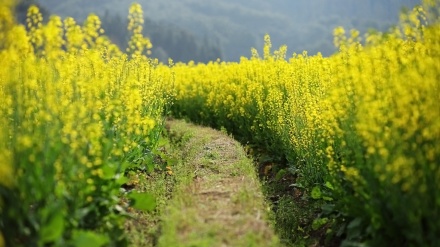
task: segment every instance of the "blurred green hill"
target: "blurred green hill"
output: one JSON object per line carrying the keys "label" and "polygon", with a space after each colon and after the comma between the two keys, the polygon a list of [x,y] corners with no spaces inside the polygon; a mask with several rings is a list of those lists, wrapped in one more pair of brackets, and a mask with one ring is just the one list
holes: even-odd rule
{"label": "blurred green hill", "polygon": [[[208,57],[220,57],[224,60],[237,60],[242,56],[250,56],[250,48],[254,47],[261,50],[264,34],[270,34],[274,47],[285,44],[289,47],[289,54],[306,50],[311,54],[321,52],[325,55],[331,55],[335,50],[332,43],[332,32],[335,27],[342,26],[348,29],[355,28],[365,33],[369,28],[385,30],[391,25],[397,23],[400,11],[403,7],[410,8],[417,4],[421,4],[419,0],[294,0],[273,0],[269,1],[261,0],[137,0],[142,6],[147,19],[146,32],[151,38],[155,47],[154,55],[163,57],[172,56],[176,60],[187,60],[187,56],[196,57],[202,53],[211,53]],[[114,22],[105,29],[109,33],[124,27],[115,23],[125,21],[132,0],[38,0],[39,4],[51,12],[63,16],[71,16],[79,20],[84,19],[88,13],[93,12]],[[176,59],[177,53],[188,54]],[[176,51],[169,51],[172,42]],[[184,43],[193,44],[193,48]],[[192,60],[204,60],[199,58]]]}

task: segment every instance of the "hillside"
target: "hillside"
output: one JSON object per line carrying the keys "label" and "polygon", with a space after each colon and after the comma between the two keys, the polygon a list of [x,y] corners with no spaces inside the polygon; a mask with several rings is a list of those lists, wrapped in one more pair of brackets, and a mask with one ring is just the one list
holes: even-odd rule
{"label": "hillside", "polygon": [[[399,12],[403,6],[411,7],[421,2],[416,0],[372,0],[362,1],[340,0],[327,1],[323,0],[300,0],[296,1],[284,0],[275,0],[270,2],[261,0],[226,0],[222,1],[206,0],[170,0],[166,1],[156,0],[138,0],[142,6],[146,17],[160,23],[164,23],[188,30],[201,39],[206,37],[219,43],[225,60],[238,60],[241,55],[249,56],[251,47],[262,48],[263,34],[270,34],[275,47],[284,44],[288,45],[290,53],[306,50],[313,54],[320,51],[325,55],[330,55],[335,51],[332,42],[332,30],[339,25],[348,28],[357,28],[364,32],[370,28],[385,30],[391,25],[398,22]],[[106,0],[89,1],[85,0],[39,0],[40,4],[52,12],[64,16],[72,16],[78,19],[83,19],[88,13],[92,12],[102,15],[107,11],[112,14],[116,14],[125,17],[128,12],[128,8],[132,1]]]}

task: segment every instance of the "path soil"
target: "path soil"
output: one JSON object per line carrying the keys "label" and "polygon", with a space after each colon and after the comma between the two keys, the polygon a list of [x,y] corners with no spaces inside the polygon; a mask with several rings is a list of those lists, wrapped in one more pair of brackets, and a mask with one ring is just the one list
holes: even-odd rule
{"label": "path soil", "polygon": [[179,182],[178,188],[166,209],[163,219],[162,232],[158,242],[159,246],[278,246],[278,240],[274,233],[267,216],[270,210],[264,200],[256,170],[251,160],[247,158],[242,146],[233,139],[224,133],[208,128],[197,126],[180,121],[169,121],[167,125],[171,138],[181,141],[181,156],[183,172],[174,176],[188,177]]}

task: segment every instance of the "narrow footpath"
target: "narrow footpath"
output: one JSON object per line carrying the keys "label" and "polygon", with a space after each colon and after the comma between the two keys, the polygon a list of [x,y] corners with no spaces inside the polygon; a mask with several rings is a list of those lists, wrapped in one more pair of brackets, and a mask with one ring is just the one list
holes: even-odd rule
{"label": "narrow footpath", "polygon": [[161,225],[157,245],[163,246],[278,246],[279,242],[268,220],[269,209],[262,192],[256,169],[251,160],[247,157],[241,145],[225,133],[208,128],[193,125],[182,121],[172,120],[167,123],[167,128],[172,142],[180,144],[180,163],[174,171],[177,182],[176,187],[161,216]]}

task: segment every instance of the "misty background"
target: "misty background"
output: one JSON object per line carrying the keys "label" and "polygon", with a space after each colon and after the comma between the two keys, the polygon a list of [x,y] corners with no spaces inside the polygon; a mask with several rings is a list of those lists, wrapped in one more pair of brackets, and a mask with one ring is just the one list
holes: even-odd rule
{"label": "misty background", "polygon": [[[142,5],[145,19],[144,34],[150,38],[153,44],[152,56],[164,62],[170,57],[176,61],[187,62],[191,60],[198,62],[207,62],[219,58],[226,61],[238,61],[241,56],[251,57],[251,47],[257,48],[260,52],[264,42],[263,38],[266,33],[270,35],[272,44],[275,49],[284,44],[288,46],[288,55],[306,50],[311,54],[321,52],[325,57],[335,53],[332,34],[335,27],[342,26],[347,30],[355,28],[364,33],[371,29],[382,31],[388,30],[390,26],[397,24],[402,10],[411,8],[422,2],[418,0],[257,0],[137,0]],[[128,10],[133,0],[22,0],[21,4],[17,8],[18,19],[23,22],[25,18],[25,11],[30,3],[39,5],[46,19],[49,15],[54,14],[64,17],[71,16],[80,23],[86,18],[89,13],[94,13],[100,16],[105,34],[124,51],[128,41],[127,22]]]}

